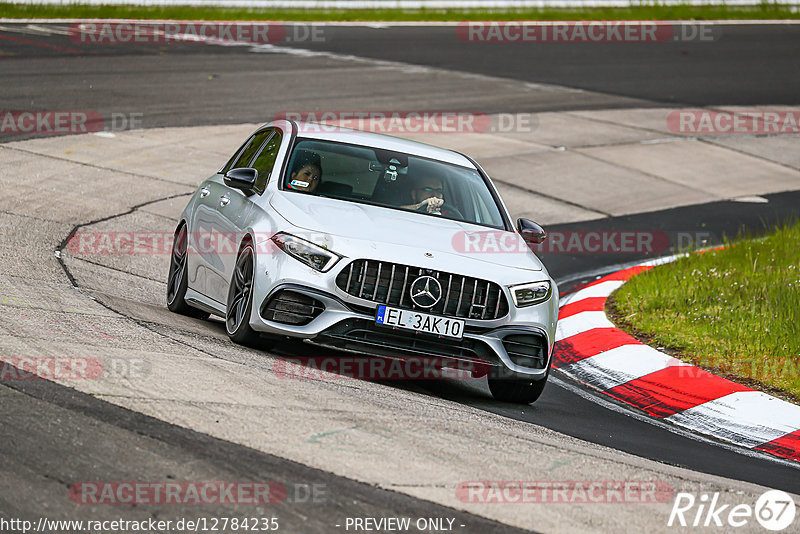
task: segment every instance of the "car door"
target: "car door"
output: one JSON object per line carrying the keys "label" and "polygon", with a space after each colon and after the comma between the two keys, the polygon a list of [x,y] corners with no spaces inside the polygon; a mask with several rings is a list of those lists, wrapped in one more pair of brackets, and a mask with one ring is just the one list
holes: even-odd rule
{"label": "car door", "polygon": [[218,175],[205,182],[200,192],[200,198],[194,214],[193,226],[198,253],[198,263],[197,290],[214,300],[222,304],[226,302],[229,278],[228,273],[232,271],[232,266],[235,262],[236,250],[241,234],[241,222],[245,220],[251,207],[251,203],[242,191],[228,186],[224,183],[224,172],[236,168],[248,167],[260,149],[273,133],[272,129],[266,129],[258,132],[251,137]]}
{"label": "car door", "polygon": [[209,296],[216,301],[222,303],[226,302],[230,278],[236,259],[238,245],[243,236],[242,222],[246,221],[253,204],[242,191],[221,183],[212,188],[212,197],[215,203],[215,218],[211,226],[211,236],[214,253],[209,258],[211,265],[212,275],[209,279]]}
{"label": "car door", "polygon": [[[211,297],[221,302],[226,302],[230,282],[235,266],[238,247],[250,221],[251,215],[256,208],[254,202],[265,190],[276,160],[282,138],[281,132],[274,128],[266,128],[258,133],[251,146],[259,148],[255,150],[248,150],[232,168],[251,167],[258,171],[258,176],[254,186],[254,194],[247,195],[238,189],[222,184],[224,191],[220,198],[219,212],[221,216],[219,222],[221,229],[217,238],[221,253],[222,275],[214,278],[215,282]],[[249,153],[253,154],[251,159]]]}
{"label": "car door", "polygon": [[221,179],[221,174],[207,180],[202,184],[191,215],[189,240],[191,252],[187,259],[187,269],[189,277],[188,283],[191,288],[207,296],[209,295],[208,284],[211,263],[213,262],[211,246],[212,224],[216,217],[212,189],[217,191],[216,186]]}

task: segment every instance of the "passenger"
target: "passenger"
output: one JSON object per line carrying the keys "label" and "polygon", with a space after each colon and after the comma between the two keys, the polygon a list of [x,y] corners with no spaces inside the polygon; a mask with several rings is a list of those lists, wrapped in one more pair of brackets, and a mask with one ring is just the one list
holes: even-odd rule
{"label": "passenger", "polygon": [[322,177],[321,159],[319,155],[315,153],[305,153],[299,155],[294,162],[293,169],[290,175],[287,187],[292,190],[313,193],[316,189]]}

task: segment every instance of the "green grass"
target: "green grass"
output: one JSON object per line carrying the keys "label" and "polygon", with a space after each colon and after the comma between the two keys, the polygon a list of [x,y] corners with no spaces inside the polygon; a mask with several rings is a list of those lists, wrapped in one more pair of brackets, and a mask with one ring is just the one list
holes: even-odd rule
{"label": "green grass", "polygon": [[378,10],[270,9],[176,6],[128,6],[106,5],[93,6],[76,3],[63,5],[37,5],[0,3],[0,17],[9,18],[101,18],[163,19],[180,20],[271,20],[294,21],[451,21],[474,20],[701,20],[724,19],[798,19],[800,15],[797,10],[767,2],[763,2],[752,7],[730,6],[672,6],[644,5],[627,8],[565,9],[484,10],[476,9],[461,10],[453,9],[440,10],[422,9],[418,10],[384,9]]}
{"label": "green grass", "polygon": [[632,330],[642,340],[677,352],[677,356],[698,366],[745,384],[777,393],[796,401],[800,400],[800,223],[783,225],[762,239],[739,239],[724,250],[693,254],[636,276],[614,293],[609,301],[609,313],[621,327]]}

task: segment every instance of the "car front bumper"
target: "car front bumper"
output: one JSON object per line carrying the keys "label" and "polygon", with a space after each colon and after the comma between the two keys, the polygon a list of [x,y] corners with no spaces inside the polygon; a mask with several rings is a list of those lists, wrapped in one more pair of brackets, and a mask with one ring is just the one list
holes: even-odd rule
{"label": "car front bumper", "polygon": [[[545,378],[550,367],[558,310],[558,292],[553,281],[553,292],[547,301],[520,309],[514,305],[508,290],[509,283],[501,284],[510,307],[505,316],[492,320],[464,319],[465,327],[462,341],[375,324],[378,303],[350,295],[337,286],[336,278],[352,261],[345,258],[328,273],[318,272],[284,253],[279,251],[271,254],[257,254],[253,306],[250,325],[255,330],[267,334],[301,339],[317,344],[358,353],[388,357],[442,357],[490,366],[493,373],[509,377],[523,377],[536,380]],[[302,295],[317,302],[317,309],[298,324],[289,324],[284,316],[276,320],[274,314],[264,312],[275,296],[288,291]],[[520,356],[516,341],[533,342],[540,349],[534,361]],[[539,272],[540,279],[550,279],[545,272]]]}
{"label": "car front bumper", "polygon": [[[460,340],[377,325],[375,320],[376,310],[346,302],[343,298],[303,284],[285,282],[276,285],[254,308],[251,325],[255,330],[273,335],[303,339],[315,344],[347,351],[384,357],[413,358],[444,358],[460,361],[477,370],[489,368],[493,376],[523,376],[533,379],[542,379],[546,377],[552,354],[552,339],[543,325],[519,324],[508,323],[491,326],[477,324],[491,321],[466,321],[465,332]],[[313,305],[299,304],[291,309],[304,313],[280,312],[276,315],[270,304],[277,295],[283,296],[289,294],[306,296]],[[520,357],[508,348],[517,346],[513,340],[530,339],[538,348],[539,358],[525,360],[529,365],[518,365]],[[298,320],[306,324],[289,324],[287,320]]]}

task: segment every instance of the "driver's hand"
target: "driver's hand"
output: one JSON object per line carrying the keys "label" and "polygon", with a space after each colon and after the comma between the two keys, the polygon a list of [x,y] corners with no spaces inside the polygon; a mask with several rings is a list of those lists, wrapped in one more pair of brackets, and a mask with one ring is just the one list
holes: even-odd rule
{"label": "driver's hand", "polygon": [[444,204],[444,200],[440,198],[435,197],[431,197],[424,200],[419,204],[420,208],[425,207],[427,213],[439,213],[443,204]]}

